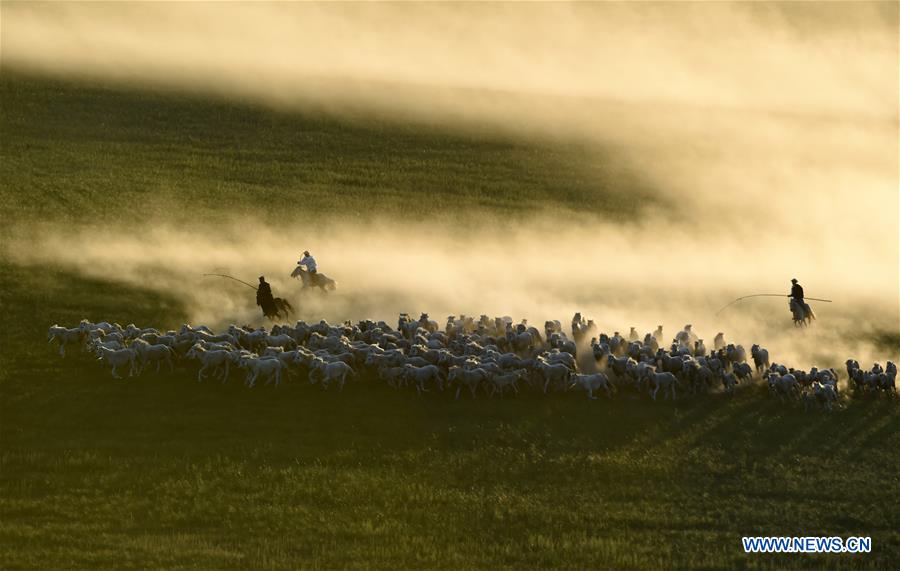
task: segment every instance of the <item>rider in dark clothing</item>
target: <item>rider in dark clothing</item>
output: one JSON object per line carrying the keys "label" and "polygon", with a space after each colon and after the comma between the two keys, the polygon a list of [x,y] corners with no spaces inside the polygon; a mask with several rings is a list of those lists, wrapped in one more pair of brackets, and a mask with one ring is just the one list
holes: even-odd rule
{"label": "rider in dark clothing", "polygon": [[797,302],[801,304],[801,308],[804,303],[804,292],[802,286],[797,282],[799,281],[795,278],[791,280],[792,284],[791,292],[788,297],[794,298]]}
{"label": "rider in dark clothing", "polygon": [[277,309],[271,289],[270,285],[265,280],[264,276],[259,277],[260,284],[257,290],[256,303],[263,311],[264,315],[269,316],[277,314]]}

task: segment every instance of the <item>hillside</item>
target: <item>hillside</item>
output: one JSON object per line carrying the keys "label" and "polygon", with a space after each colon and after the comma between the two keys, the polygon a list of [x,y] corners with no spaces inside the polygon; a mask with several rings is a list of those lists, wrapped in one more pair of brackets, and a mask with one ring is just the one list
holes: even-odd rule
{"label": "hillside", "polygon": [[293,114],[241,104],[171,93],[116,89],[93,84],[68,84],[4,73],[0,77],[0,173],[0,204],[11,221],[75,221],[86,225],[133,219],[202,221],[248,209],[272,222],[295,222],[304,216],[370,217],[376,215],[449,217],[474,210],[506,217],[557,209],[587,213],[633,214],[651,192],[638,175],[612,154],[574,144],[530,142],[483,134],[471,129],[454,133],[439,132],[422,125],[387,123],[364,118],[342,119]]}
{"label": "hillside", "polygon": [[[900,453],[900,420],[894,399],[858,399],[831,413],[780,404],[758,381],[729,398],[719,394],[654,403],[637,397],[589,402],[580,392],[454,401],[450,392],[395,391],[364,377],[337,394],[295,378],[280,388],[197,382],[194,368],[118,381],[87,353],[61,360],[47,344],[48,325],[74,325],[83,317],[174,328],[187,317],[178,299],[160,292],[46,266],[21,266],[0,259],[0,348],[0,569],[168,568],[189,569],[325,568],[455,569],[544,568],[893,568],[900,559]],[[383,216],[401,223],[405,218],[477,212],[512,216],[547,210],[631,216],[650,190],[614,157],[569,144],[537,144],[472,133],[437,134],[418,126],[296,115],[187,96],[40,80],[0,74],[0,198],[5,232],[26,230],[36,222],[99,226],[157,219],[208,222],[238,213],[281,224],[319,215]],[[873,536],[873,554],[863,555],[747,556],[741,550],[742,535]]]}

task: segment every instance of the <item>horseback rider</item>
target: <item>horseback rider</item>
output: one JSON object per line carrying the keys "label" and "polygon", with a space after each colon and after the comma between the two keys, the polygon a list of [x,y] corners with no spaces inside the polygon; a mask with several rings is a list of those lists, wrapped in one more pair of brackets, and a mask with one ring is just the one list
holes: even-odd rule
{"label": "horseback rider", "polygon": [[315,259],[310,255],[309,251],[303,251],[303,258],[296,263],[301,266],[305,266],[307,271],[314,276],[317,272],[317,265]]}
{"label": "horseback rider", "polygon": [[260,284],[257,290],[256,301],[257,305],[260,306],[265,316],[277,315],[278,311],[272,292],[270,284],[266,282],[264,276],[260,276],[259,279]]}
{"label": "horseback rider", "polygon": [[[792,284],[791,293],[787,296],[791,298],[790,305],[792,312],[794,311],[793,306],[796,302],[796,306],[799,310],[799,313],[802,318],[808,321],[816,318],[809,304],[805,303],[803,289],[796,278],[791,279]],[[795,312],[795,325],[797,322],[797,315]]]}
{"label": "horseback rider", "polygon": [[788,297],[791,297],[799,303],[801,308],[805,306],[804,297],[804,292],[802,286],[798,282],[796,278],[791,279],[792,284],[791,291]]}

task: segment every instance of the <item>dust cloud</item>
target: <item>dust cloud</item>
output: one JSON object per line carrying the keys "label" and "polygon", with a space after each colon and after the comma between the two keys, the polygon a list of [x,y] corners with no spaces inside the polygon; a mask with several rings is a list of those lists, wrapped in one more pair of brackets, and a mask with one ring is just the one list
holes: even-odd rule
{"label": "dust cloud", "polygon": [[[339,218],[311,222],[303,230],[268,232],[238,213],[229,225],[176,227],[166,220],[149,220],[144,228],[104,228],[113,241],[89,229],[41,228],[26,255],[7,249],[21,264],[55,260],[87,273],[155,287],[184,299],[197,323],[259,322],[249,288],[199,273],[221,270],[252,282],[260,273],[308,319],[395,319],[398,311],[428,312],[439,321],[459,313],[566,320],[580,310],[607,331],[650,330],[662,322],[668,335],[690,322],[709,342],[718,330],[741,343],[762,342],[774,353],[829,365],[849,356],[883,358],[867,341],[870,331],[900,329],[900,190],[898,186],[898,7],[892,3],[742,4],[403,4],[3,3],[2,68],[56,76],[94,78],[134,88],[168,89],[349,118],[362,115],[417,122],[444,130],[476,129],[544,140],[577,141],[613,150],[660,193],[659,206],[632,220],[559,212],[513,223],[473,212],[459,227],[449,219],[412,221],[372,219],[352,225]],[[833,299],[834,304],[813,304],[820,318],[813,329],[799,333],[790,324],[786,298],[748,300],[716,316],[714,311],[740,294],[788,292],[790,277],[799,278],[809,296]],[[312,250],[324,272],[339,280],[337,293],[302,292],[287,276],[302,249]]]}
{"label": "dust cloud", "polygon": [[[254,303],[254,292],[240,283],[203,273],[226,273],[254,284],[262,273],[272,285],[275,295],[288,299],[295,307],[297,319],[338,321],[376,318],[394,324],[399,312],[426,313],[443,325],[448,315],[506,315],[541,326],[547,318],[567,323],[576,310],[593,319],[603,331],[627,333],[633,325],[643,334],[662,324],[669,336],[688,323],[709,343],[719,330],[734,342],[765,344],[780,361],[836,365],[848,356],[865,359],[885,358],[871,346],[870,332],[891,329],[896,325],[879,290],[859,295],[853,275],[841,272],[842,261],[825,254],[805,262],[819,266],[819,272],[802,281],[809,297],[828,295],[835,304],[813,303],[819,319],[811,330],[796,330],[791,324],[786,297],[751,299],[715,313],[732,298],[752,292],[788,293],[788,264],[764,257],[778,246],[779,235],[757,240],[750,249],[738,239],[721,238],[701,243],[685,229],[656,220],[626,225],[598,220],[566,225],[564,220],[535,219],[501,231],[487,219],[481,229],[458,234],[449,226],[407,224],[400,228],[390,220],[344,226],[333,220],[299,230],[265,230],[265,224],[240,218],[228,226],[179,228],[154,226],[60,232],[49,227],[27,245],[12,243],[5,255],[20,263],[62,264],[93,278],[112,279],[161,291],[183,301],[192,322],[222,327],[230,323],[266,325]],[[334,292],[306,291],[289,275],[304,249],[310,249],[320,262],[320,271],[337,280],[339,288]],[[695,251],[683,254],[675,243]],[[116,316],[90,316],[94,319],[112,319]]]}

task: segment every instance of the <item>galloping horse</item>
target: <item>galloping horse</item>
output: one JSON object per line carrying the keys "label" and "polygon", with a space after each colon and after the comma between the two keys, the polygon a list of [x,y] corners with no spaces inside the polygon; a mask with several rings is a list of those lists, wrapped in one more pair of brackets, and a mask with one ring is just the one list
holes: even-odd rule
{"label": "galloping horse", "polygon": [[318,287],[324,292],[336,289],[336,281],[321,273],[312,274],[298,265],[290,275],[295,278],[300,278],[303,284],[302,288],[305,289],[312,287]]}
{"label": "galloping horse", "polygon": [[815,315],[808,303],[804,303],[801,305],[796,299],[791,298],[789,307],[792,313],[794,325],[797,327],[803,327],[808,326],[815,317]]}
{"label": "galloping horse", "polygon": [[274,297],[275,311],[267,313],[264,311],[265,316],[272,321],[275,321],[280,318],[287,320],[293,312],[293,308],[287,300],[279,297]]}

